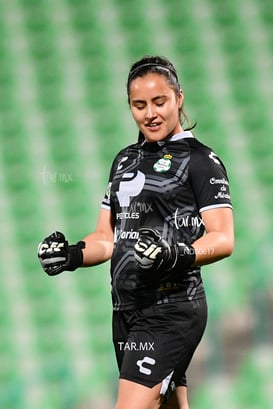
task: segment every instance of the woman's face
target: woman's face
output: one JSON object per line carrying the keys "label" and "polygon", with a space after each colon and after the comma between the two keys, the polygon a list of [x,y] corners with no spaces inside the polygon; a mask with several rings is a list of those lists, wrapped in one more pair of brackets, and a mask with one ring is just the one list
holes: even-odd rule
{"label": "woman's face", "polygon": [[138,77],[133,80],[130,85],[130,108],[134,119],[139,129],[143,134],[147,142],[155,142],[163,140],[167,137],[178,133],[183,130],[180,121],[180,116],[179,111],[182,106],[183,100],[183,94],[181,90],[178,96],[167,81],[166,77],[163,75],[155,73],[149,73],[142,77]]}

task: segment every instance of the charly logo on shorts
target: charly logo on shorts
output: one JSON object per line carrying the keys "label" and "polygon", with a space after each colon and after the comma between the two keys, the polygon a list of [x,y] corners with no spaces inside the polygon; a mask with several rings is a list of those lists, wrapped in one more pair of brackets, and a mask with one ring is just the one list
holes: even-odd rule
{"label": "charly logo on shorts", "polygon": [[155,359],[151,358],[152,357],[145,356],[142,360],[138,360],[137,363],[138,368],[139,366],[139,372],[146,375],[151,375],[152,371],[151,369],[146,367],[147,366],[143,366],[143,364],[155,365],[156,362]]}
{"label": "charly logo on shorts", "polygon": [[160,159],[156,162],[155,163],[153,167],[154,171],[159,172],[166,172],[170,169],[171,165],[172,154],[165,154],[163,158]]}

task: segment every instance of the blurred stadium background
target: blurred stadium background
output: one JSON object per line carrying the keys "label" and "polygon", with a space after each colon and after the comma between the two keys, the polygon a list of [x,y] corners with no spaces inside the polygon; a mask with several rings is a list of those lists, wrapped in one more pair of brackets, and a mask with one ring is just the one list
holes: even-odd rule
{"label": "blurred stadium background", "polygon": [[137,132],[127,105],[125,86],[129,65],[144,54],[158,54],[168,56],[177,67],[185,93],[187,111],[192,121],[197,120],[196,135],[221,155],[229,170],[236,222],[236,250],[231,258],[203,269],[210,310],[208,329],[189,371],[189,391],[192,409],[272,409],[273,395],[273,277],[272,234],[273,186],[273,13],[272,0],[232,0],[225,2],[214,0],[137,0],[0,0],[0,216],[1,224],[0,255],[1,259],[0,296],[0,409],[107,409],[113,406],[117,379],[117,374],[111,342],[111,316],[109,266],[105,265],[51,278],[42,273],[36,257],[37,243],[46,235],[57,229],[64,231],[71,242],[78,240],[94,228],[112,159],[119,149],[136,140]]}

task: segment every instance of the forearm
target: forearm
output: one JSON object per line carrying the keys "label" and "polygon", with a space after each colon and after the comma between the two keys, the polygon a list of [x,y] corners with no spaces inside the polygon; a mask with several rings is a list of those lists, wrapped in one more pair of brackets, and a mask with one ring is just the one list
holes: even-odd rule
{"label": "forearm", "polygon": [[194,242],[191,246],[195,249],[196,256],[194,265],[203,265],[212,263],[222,259],[231,255],[233,250],[233,237],[224,233],[218,232],[211,232],[206,234]]}
{"label": "forearm", "polygon": [[85,247],[83,250],[83,262],[82,266],[84,267],[97,265],[107,261],[111,258],[113,250],[113,240],[109,237],[103,234],[98,232],[94,232],[82,239],[85,243]]}

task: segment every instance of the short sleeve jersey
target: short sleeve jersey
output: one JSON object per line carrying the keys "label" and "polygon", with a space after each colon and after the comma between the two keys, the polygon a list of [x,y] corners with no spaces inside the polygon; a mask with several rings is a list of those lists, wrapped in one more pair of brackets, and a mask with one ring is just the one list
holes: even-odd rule
{"label": "short sleeve jersey", "polygon": [[152,143],[133,144],[122,150],[116,157],[112,165],[108,187],[102,203],[102,207],[111,211],[114,222],[115,230],[114,248],[111,263],[112,297],[114,310],[130,309],[153,304],[175,302],[203,298],[205,294],[199,267],[192,267],[185,271],[174,269],[163,283],[155,273],[138,269],[134,257],[134,246],[139,236],[138,231],[140,227],[148,226],[158,230],[170,244],[177,242],[192,243],[204,234],[204,224],[201,216],[202,212],[211,209],[231,206],[228,177],[224,165],[217,155],[209,148],[196,139],[188,130],[163,141]]}

